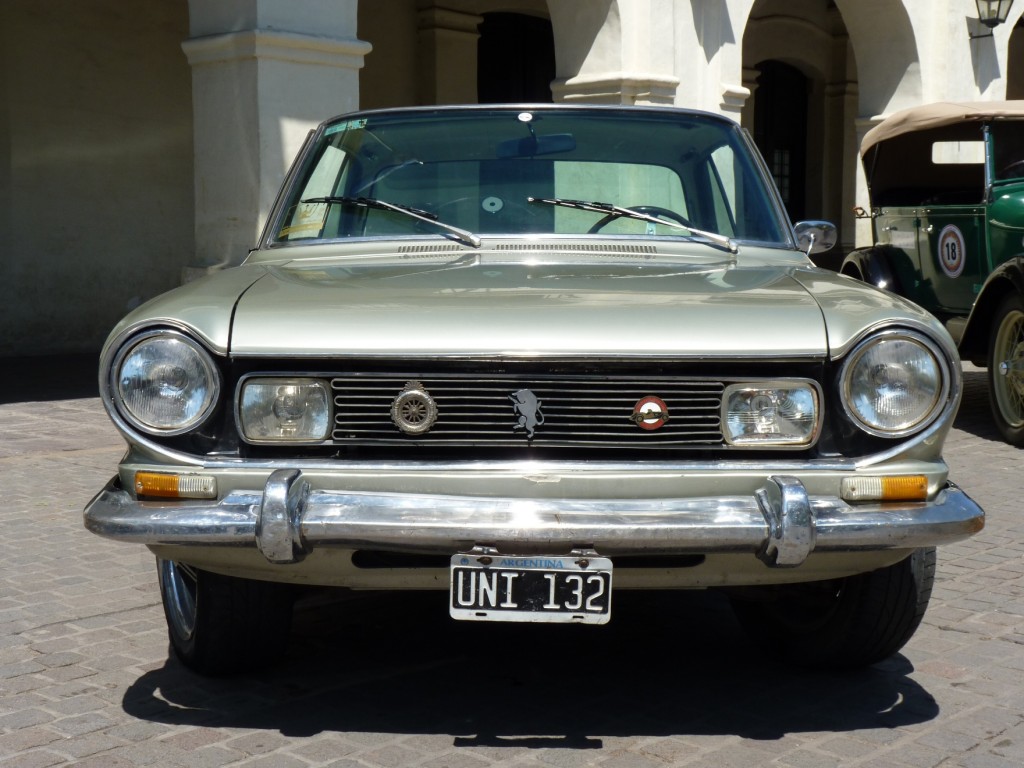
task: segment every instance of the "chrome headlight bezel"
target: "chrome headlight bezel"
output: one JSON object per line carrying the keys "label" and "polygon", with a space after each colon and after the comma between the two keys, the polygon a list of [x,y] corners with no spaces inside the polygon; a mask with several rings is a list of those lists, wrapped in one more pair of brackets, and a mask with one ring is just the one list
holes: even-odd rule
{"label": "chrome headlight bezel", "polygon": [[[219,404],[222,385],[221,373],[212,356],[205,347],[186,334],[178,330],[161,328],[148,330],[129,337],[118,349],[111,361],[108,373],[108,394],[117,412],[132,428],[150,436],[169,437],[185,434],[198,428],[208,420]],[[187,387],[199,395],[198,406],[188,408],[183,418],[172,421],[159,419],[130,404],[123,379],[126,363],[147,346],[158,343],[168,343],[179,347],[192,364],[191,373],[199,378],[189,378],[186,382]]]}
{"label": "chrome headlight bezel", "polygon": [[[935,340],[920,332],[904,329],[889,329],[869,336],[858,343],[843,360],[838,376],[839,395],[844,413],[853,425],[870,435],[883,438],[898,439],[905,438],[922,432],[934,424],[945,410],[950,397],[953,375],[949,357]],[[870,355],[880,350],[881,346],[893,343],[903,343],[913,345],[927,354],[920,360],[930,360],[934,366],[934,384],[930,401],[915,414],[898,423],[887,426],[878,419],[872,420],[866,409],[856,406],[857,396],[853,390],[860,371],[858,367],[870,361]],[[927,379],[927,372],[918,372],[917,379],[923,374]],[[898,364],[906,366],[906,360],[899,360]],[[908,378],[915,379],[910,370]]]}

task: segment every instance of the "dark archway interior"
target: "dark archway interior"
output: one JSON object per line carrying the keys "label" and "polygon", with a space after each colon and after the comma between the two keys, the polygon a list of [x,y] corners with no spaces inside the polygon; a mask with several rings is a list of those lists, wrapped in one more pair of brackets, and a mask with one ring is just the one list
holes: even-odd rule
{"label": "dark archway interior", "polygon": [[480,36],[478,44],[478,103],[551,103],[552,97],[550,85],[555,76],[554,40],[551,23],[546,19],[512,13],[487,13],[479,27]]}
{"label": "dark archway interior", "polygon": [[798,69],[778,61],[766,61],[757,65],[759,75],[755,92],[754,127],[754,138],[774,177],[790,216],[794,222],[806,217],[806,193],[808,94],[808,80]]}

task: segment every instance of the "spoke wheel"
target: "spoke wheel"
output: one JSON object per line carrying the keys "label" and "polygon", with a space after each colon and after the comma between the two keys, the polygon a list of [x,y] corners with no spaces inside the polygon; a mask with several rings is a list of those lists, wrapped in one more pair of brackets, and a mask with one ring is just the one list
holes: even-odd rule
{"label": "spoke wheel", "polygon": [[292,611],[291,591],[287,585],[238,578],[211,573],[179,562],[157,559],[157,571],[171,648],[179,660],[190,669],[204,675],[221,676],[272,664],[284,658]]}
{"label": "spoke wheel", "polygon": [[1024,299],[1018,294],[1012,294],[1003,301],[994,317],[990,337],[988,372],[991,411],[997,427],[1005,440],[1016,447],[1024,446]]}

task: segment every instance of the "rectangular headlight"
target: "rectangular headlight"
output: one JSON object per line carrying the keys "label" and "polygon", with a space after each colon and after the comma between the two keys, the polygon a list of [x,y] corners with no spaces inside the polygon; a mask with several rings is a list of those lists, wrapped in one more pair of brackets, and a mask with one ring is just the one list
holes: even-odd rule
{"label": "rectangular headlight", "polygon": [[727,387],[723,396],[721,420],[724,439],[729,445],[759,447],[810,445],[816,438],[819,424],[820,398],[818,388],[812,381],[771,381],[732,384]]}
{"label": "rectangular headlight", "polygon": [[315,379],[259,377],[246,380],[242,383],[238,401],[239,426],[244,440],[254,443],[313,443],[325,440],[331,429],[331,413],[329,388],[326,382]]}

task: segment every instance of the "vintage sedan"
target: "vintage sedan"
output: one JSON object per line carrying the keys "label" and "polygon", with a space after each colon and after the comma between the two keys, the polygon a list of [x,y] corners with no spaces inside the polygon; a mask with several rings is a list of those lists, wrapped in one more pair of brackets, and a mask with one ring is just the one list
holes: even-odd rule
{"label": "vintage sedan", "polygon": [[242,265],[182,286],[137,308],[112,331],[101,358],[102,400],[129,446],[115,476],[85,509],[85,525],[98,535],[145,545],[154,552],[172,648],[184,664],[204,674],[223,674],[283,657],[296,584],[357,590],[445,590],[453,620],[605,624],[619,589],[724,589],[761,649],[805,664],[848,667],[874,663],[898,651],[916,630],[931,594],[937,546],[967,538],[983,526],[983,511],[950,480],[940,452],[961,398],[960,363],[952,340],[937,319],[903,298],[811,265],[809,253],[830,246],[836,230],[821,221],[790,226],[769,175],[747,134],[724,117],[686,110],[545,105],[397,109],[350,114],[322,123],[297,158],[258,244]]}
{"label": "vintage sedan", "polygon": [[1024,101],[1001,102],[939,103],[912,108],[892,115],[866,134],[860,148],[871,195],[870,217],[874,236],[872,246],[849,253],[840,271],[911,299],[937,316],[952,333],[962,357],[988,369],[990,407],[995,424],[1005,441],[1024,447]]}

